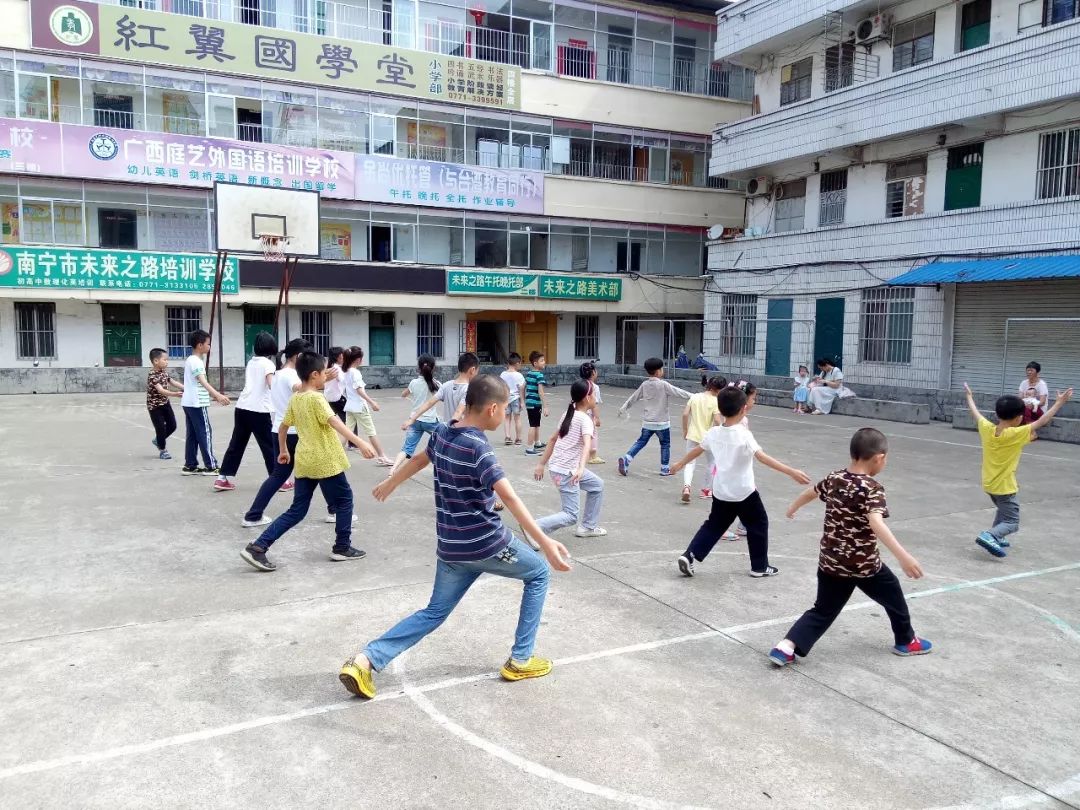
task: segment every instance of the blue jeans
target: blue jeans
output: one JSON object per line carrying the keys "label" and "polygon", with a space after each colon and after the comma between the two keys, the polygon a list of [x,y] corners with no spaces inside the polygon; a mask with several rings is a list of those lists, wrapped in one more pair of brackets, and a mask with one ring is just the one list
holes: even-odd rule
{"label": "blue jeans", "polygon": [[538,518],[536,522],[545,534],[577,523],[580,511],[580,492],[585,491],[585,509],[580,524],[585,529],[597,528],[604,489],[603,481],[591,471],[586,470],[578,484],[573,484],[570,475],[552,472],[551,477],[560,493],[562,509],[559,513]]}
{"label": "blue jeans", "polygon": [[627,452],[625,456],[632,460],[648,443],[654,435],[658,437],[660,443],[661,459],[661,468],[668,468],[670,460],[670,428],[658,430],[643,427],[640,435],[631,448]]}
{"label": "blue jeans", "polygon": [[375,671],[381,671],[396,657],[435,630],[445,621],[477,578],[485,573],[523,581],[524,585],[518,621],[511,658],[520,661],[527,661],[532,655],[549,581],[549,568],[545,558],[515,536],[506,548],[497,555],[480,561],[450,563],[438,559],[432,595],[427,607],[402,620],[379,638],[369,643],[363,651]]}
{"label": "blue jeans", "polygon": [[299,478],[295,479],[294,500],[289,509],[273,521],[253,544],[266,551],[285,533],[303,520],[307,513],[316,488],[321,488],[324,496],[336,517],[336,535],[334,551],[345,551],[351,547],[351,539],[353,508],[353,497],[351,488],[344,472],[330,478],[320,479]]}
{"label": "blue jeans", "polygon": [[401,451],[408,458],[412,458],[416,451],[416,449],[421,438],[425,433],[432,434],[439,423],[436,421],[416,421],[408,428]]}
{"label": "blue jeans", "polygon": [[[287,434],[286,445],[290,455],[290,460],[288,464],[281,464],[276,461],[276,452],[273,470],[261,486],[243,519],[249,521],[257,521],[261,519],[265,510],[273,496],[277,493],[293,472],[297,444],[299,438],[297,434]],[[324,489],[324,497],[327,497],[327,503],[330,514],[336,514],[334,505]],[[275,447],[277,440],[275,435]],[[349,516],[351,521],[351,511]]]}
{"label": "blue jeans", "polygon": [[995,538],[1002,539],[1019,530],[1020,518],[1020,505],[1017,493],[1005,495],[990,495],[991,500],[997,508],[993,526],[989,531]]}
{"label": "blue jeans", "polygon": [[209,469],[218,469],[218,463],[213,453],[212,445],[213,439],[211,426],[206,407],[183,406],[186,425],[185,450],[185,466],[190,468],[197,466],[197,451],[201,451],[205,467]]}

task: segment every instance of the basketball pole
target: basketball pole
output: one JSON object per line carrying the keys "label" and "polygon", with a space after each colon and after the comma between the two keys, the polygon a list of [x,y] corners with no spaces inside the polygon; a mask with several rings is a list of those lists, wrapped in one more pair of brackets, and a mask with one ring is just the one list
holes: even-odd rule
{"label": "basketball pole", "polygon": [[[223,324],[222,305],[222,291],[223,277],[228,255],[227,251],[218,250],[211,306],[209,333],[213,340],[215,333],[215,325]],[[219,366],[218,387],[219,393],[224,391],[223,340],[216,339]]]}
{"label": "basketball pole", "polygon": [[292,280],[298,261],[298,257],[287,257],[283,264],[283,271],[275,315],[275,324],[280,324],[282,314],[284,314],[284,331],[286,344],[290,339],[289,308],[289,297]]}

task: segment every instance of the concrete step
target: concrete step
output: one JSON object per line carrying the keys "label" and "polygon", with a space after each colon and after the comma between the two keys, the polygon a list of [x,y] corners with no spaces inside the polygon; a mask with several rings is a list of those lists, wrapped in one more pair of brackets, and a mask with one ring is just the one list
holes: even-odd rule
{"label": "concrete step", "polygon": [[[1075,444],[1080,444],[1080,419],[1056,416],[1051,423],[1039,429],[1038,434],[1039,441],[1044,440]],[[954,429],[976,430],[975,419],[966,407],[955,409],[953,416],[952,425]],[[983,415],[991,421],[995,421],[994,411],[982,411]]]}
{"label": "concrete step", "polygon": [[[930,404],[865,398],[857,397],[834,400],[831,413],[848,416],[912,424],[930,424]],[[757,401],[762,404],[784,407],[793,407],[792,390],[758,388],[757,393]]]}

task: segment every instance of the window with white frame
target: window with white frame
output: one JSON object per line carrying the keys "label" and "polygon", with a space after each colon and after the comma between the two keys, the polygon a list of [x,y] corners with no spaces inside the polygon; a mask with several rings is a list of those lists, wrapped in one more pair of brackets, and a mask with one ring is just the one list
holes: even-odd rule
{"label": "window with white frame", "polygon": [[892,41],[893,71],[898,71],[933,60],[934,42],[935,12],[918,17],[894,24]]}
{"label": "window with white frame", "polygon": [[912,360],[913,326],[915,302],[915,287],[878,287],[864,290],[862,294],[860,321],[860,361],[895,364],[910,364]]}
{"label": "window with white frame", "polygon": [[1046,199],[1080,194],[1080,127],[1041,134],[1039,144],[1039,163],[1037,175],[1037,198]]}
{"label": "window with white frame", "polygon": [[820,178],[819,211],[819,225],[821,226],[844,223],[846,214],[847,168],[821,173]]}
{"label": "window with white frame", "polygon": [[923,214],[924,206],[927,164],[924,156],[888,163],[886,174],[886,218],[895,218]]}
{"label": "window with white frame", "polygon": [[15,302],[15,324],[17,351],[17,359],[24,360],[56,359],[55,303],[35,303]]}
{"label": "window with white frame", "polygon": [[720,321],[721,335],[721,353],[726,356],[754,356],[756,351],[757,307],[757,295],[728,294],[723,296]]}
{"label": "window with white frame", "polygon": [[417,355],[429,354],[438,359],[444,357],[444,313],[430,313],[420,312],[417,318]]}
{"label": "window with white frame", "polygon": [[593,315],[577,315],[575,323],[575,359],[598,359],[599,332],[599,316]]}
{"label": "window with white frame", "polygon": [[1043,24],[1046,26],[1052,25],[1074,19],[1080,17],[1080,0],[1044,0],[1043,17]]}
{"label": "window with white frame", "polygon": [[776,187],[775,196],[774,231],[778,233],[782,232],[802,230],[805,226],[805,209],[806,179],[783,182]]}
{"label": "window with white frame", "polygon": [[201,328],[201,307],[172,307],[166,307],[167,345],[169,358],[182,359],[190,355],[191,349],[188,343],[188,337],[191,332]]}
{"label": "window with white frame", "polygon": [[812,79],[813,57],[810,56],[791,64],[785,65],[781,68],[780,105],[783,106],[810,98],[812,87]]}
{"label": "window with white frame", "polygon": [[327,355],[331,344],[331,313],[327,310],[306,310],[301,312],[301,337],[311,343],[318,354]]}

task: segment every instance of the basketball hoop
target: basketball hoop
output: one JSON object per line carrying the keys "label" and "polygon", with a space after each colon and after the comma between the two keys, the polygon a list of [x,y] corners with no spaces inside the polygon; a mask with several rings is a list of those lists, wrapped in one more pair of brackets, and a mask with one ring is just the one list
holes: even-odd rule
{"label": "basketball hoop", "polygon": [[285,261],[285,248],[288,242],[288,238],[277,234],[260,233],[259,238],[262,249],[264,260],[270,262],[281,262]]}

